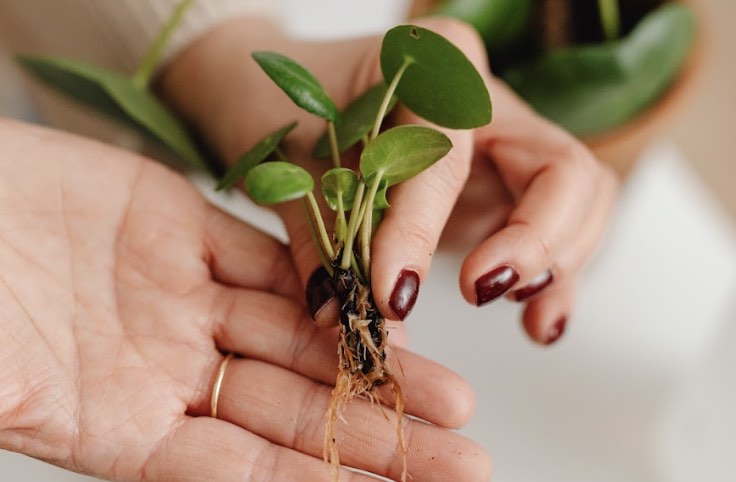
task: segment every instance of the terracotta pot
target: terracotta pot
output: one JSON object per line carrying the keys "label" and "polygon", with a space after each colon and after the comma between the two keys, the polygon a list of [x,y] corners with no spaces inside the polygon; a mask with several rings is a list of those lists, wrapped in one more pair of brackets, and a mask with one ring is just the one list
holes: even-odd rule
{"label": "terracotta pot", "polygon": [[[630,173],[641,153],[651,141],[664,132],[685,109],[702,74],[708,53],[703,7],[698,0],[690,0],[685,2],[695,10],[697,22],[695,40],[685,67],[680,73],[668,90],[648,108],[629,121],[609,131],[585,137],[581,139],[594,153],[598,158],[612,166],[623,179]],[[412,16],[424,15],[436,5],[436,0],[414,0],[411,12]]]}

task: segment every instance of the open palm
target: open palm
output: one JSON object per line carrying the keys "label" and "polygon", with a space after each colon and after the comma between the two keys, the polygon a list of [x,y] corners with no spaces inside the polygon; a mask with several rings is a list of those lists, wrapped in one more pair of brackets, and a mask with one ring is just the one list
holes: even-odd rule
{"label": "open palm", "polygon": [[[324,416],[336,370],[335,332],[315,328],[306,315],[288,248],[206,203],[185,179],[144,159],[105,146],[46,130],[0,120],[0,425],[0,447],[21,452],[76,471],[116,480],[328,480],[330,467],[321,460]],[[391,355],[400,359],[405,379],[408,413],[437,425],[406,420],[406,429],[410,442],[409,471],[417,481],[486,480],[489,472],[486,455],[470,441],[437,426],[456,427],[468,420],[473,398],[465,383],[446,369],[398,348]],[[366,401],[356,401],[345,415],[349,425],[339,424],[338,436],[343,463],[394,479],[401,473],[393,426]],[[229,364],[219,401],[219,419],[209,417],[212,385],[225,351],[242,355]],[[370,480],[368,476],[345,472],[343,480]]]}

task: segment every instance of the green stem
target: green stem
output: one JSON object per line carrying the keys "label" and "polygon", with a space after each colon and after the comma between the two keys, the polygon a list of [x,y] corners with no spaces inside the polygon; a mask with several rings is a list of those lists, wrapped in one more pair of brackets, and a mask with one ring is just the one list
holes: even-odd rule
{"label": "green stem", "polygon": [[327,257],[319,236],[313,219],[308,206],[306,202],[303,203],[310,231],[311,236],[314,243],[319,248],[318,251],[319,257],[322,264],[326,269],[331,276],[334,274],[334,270],[330,261]]}
{"label": "green stem", "polygon": [[344,242],[345,238],[347,234],[347,224],[341,190],[338,190],[336,194],[337,194],[337,211],[335,231],[336,237],[338,242]]}
{"label": "green stem", "polygon": [[290,162],[281,148],[277,146],[274,150],[274,152],[278,160],[284,162]]}
{"label": "green stem", "polygon": [[327,128],[333,166],[339,168],[341,165],[341,160],[340,155],[334,123],[328,120],[327,124]]}
{"label": "green stem", "polygon": [[357,188],[351,213],[348,224],[348,228],[342,255],[341,264],[342,269],[347,269],[351,266],[353,255],[352,251],[356,234],[361,211],[361,206],[365,188],[364,182],[360,182]]}
{"label": "green stem", "polygon": [[325,256],[331,260],[334,259],[335,255],[333,247],[326,230],[324,222],[316,200],[314,196],[310,191],[307,193],[308,207],[311,208],[312,214],[316,223],[319,236],[320,244],[324,252]]}
{"label": "green stem", "polygon": [[184,15],[194,0],[182,0],[177,6],[169,19],[162,29],[159,35],[154,41],[147,52],[132,79],[134,85],[140,89],[144,89],[148,87],[160,57],[171,36],[182,20]]}
{"label": "green stem", "polygon": [[608,41],[612,41],[618,39],[620,35],[620,13],[618,0],[598,0],[598,6],[600,18],[605,38]]}
{"label": "green stem", "polygon": [[374,139],[378,136],[383,119],[385,117],[388,107],[400,80],[408,66],[414,61],[407,57],[404,62],[395,75],[387,89],[386,93],[383,99],[376,118],[373,129],[371,133],[370,139]]}
{"label": "green stem", "polygon": [[380,170],[376,175],[375,179],[368,193],[365,204],[365,210],[361,227],[361,259],[363,266],[363,270],[367,279],[370,279],[370,263],[371,257],[370,253],[372,237],[372,225],[373,205],[380,183],[382,177],[382,173]]}

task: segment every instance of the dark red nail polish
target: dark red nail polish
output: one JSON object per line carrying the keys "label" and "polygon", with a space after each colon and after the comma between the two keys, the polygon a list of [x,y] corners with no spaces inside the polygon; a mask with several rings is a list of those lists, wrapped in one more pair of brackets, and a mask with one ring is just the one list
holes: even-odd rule
{"label": "dark red nail polish", "polygon": [[563,316],[563,317],[558,320],[549,331],[547,334],[547,338],[544,340],[545,345],[550,345],[554,343],[564,334],[567,322],[567,318]]}
{"label": "dark red nail polish", "polygon": [[412,270],[404,269],[401,272],[389,299],[389,305],[399,319],[403,321],[412,309],[416,301],[418,294],[420,282],[418,273]]}
{"label": "dark red nail polish", "polygon": [[325,267],[321,266],[313,272],[307,283],[306,290],[306,300],[308,309],[312,318],[316,319],[317,312],[333,298],[337,295],[334,281],[327,271]]}
{"label": "dark red nail polish", "polygon": [[475,283],[476,292],[477,306],[481,306],[494,300],[506,293],[519,279],[518,273],[511,267],[507,265],[503,265],[494,269],[478,278]]}
{"label": "dark red nail polish", "polygon": [[554,278],[550,270],[547,270],[541,275],[532,280],[529,284],[517,290],[512,293],[513,299],[518,302],[523,301],[539,293],[553,282]]}

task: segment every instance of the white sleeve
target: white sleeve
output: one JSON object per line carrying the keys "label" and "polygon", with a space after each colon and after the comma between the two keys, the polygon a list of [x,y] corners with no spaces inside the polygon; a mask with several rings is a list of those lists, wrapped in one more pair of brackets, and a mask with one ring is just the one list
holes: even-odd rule
{"label": "white sleeve", "polygon": [[[133,71],[149,46],[173,11],[180,0],[0,0],[0,40],[13,52],[30,52],[74,57],[127,72]],[[183,47],[217,23],[237,15],[253,14],[273,16],[276,2],[265,0],[196,0],[186,13],[180,26],[175,32],[163,56],[161,65],[171,58]]]}

